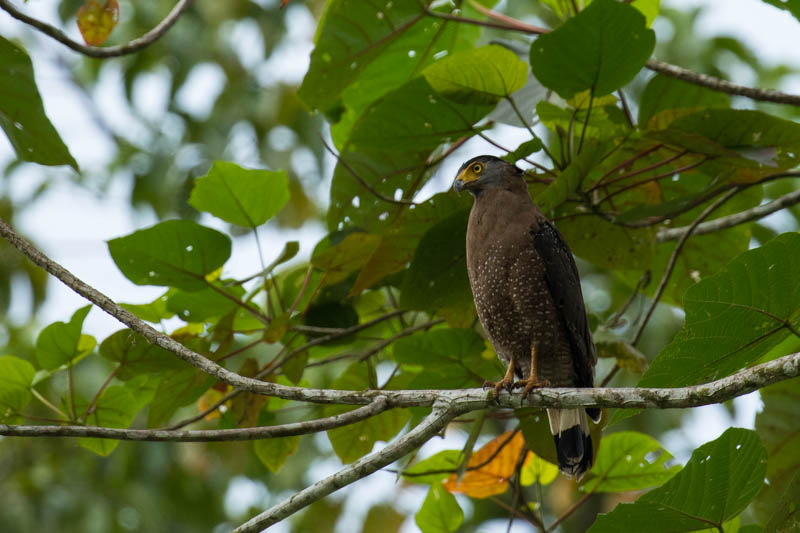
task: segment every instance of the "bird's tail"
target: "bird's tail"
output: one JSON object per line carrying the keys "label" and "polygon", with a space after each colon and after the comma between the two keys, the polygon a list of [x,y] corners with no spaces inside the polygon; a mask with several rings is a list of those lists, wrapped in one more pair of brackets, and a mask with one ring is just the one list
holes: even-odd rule
{"label": "bird's tail", "polygon": [[551,432],[554,437],[556,447],[559,470],[570,478],[575,476],[579,481],[591,467],[593,462],[593,447],[586,413],[585,409],[547,409]]}

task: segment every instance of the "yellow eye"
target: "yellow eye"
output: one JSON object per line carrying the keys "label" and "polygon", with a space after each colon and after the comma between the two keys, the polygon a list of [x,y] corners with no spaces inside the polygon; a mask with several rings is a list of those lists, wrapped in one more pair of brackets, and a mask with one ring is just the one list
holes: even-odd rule
{"label": "yellow eye", "polygon": [[472,171],[477,174],[482,172],[483,168],[483,166],[481,163],[477,163],[472,166]]}

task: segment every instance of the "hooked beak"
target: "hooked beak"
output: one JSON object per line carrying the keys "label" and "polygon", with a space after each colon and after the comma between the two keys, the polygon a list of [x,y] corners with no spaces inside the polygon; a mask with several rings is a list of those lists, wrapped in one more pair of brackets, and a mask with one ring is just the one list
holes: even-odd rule
{"label": "hooked beak", "polygon": [[453,189],[458,193],[462,192],[465,188],[466,187],[466,183],[457,177],[453,185]]}

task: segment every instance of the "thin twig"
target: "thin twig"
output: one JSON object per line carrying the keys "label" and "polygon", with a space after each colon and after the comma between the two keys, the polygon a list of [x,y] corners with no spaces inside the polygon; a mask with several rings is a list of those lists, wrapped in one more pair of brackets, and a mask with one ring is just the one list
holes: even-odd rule
{"label": "thin twig", "polygon": [[323,145],[328,152],[336,158],[338,164],[340,164],[361,186],[372,194],[378,199],[388,203],[402,205],[416,205],[416,203],[410,200],[401,199],[397,200],[391,197],[389,197],[379,192],[362,178],[339,154],[337,154],[321,135],[319,137]]}
{"label": "thin twig", "polygon": [[163,442],[208,442],[256,440],[310,434],[348,425],[364,420],[380,413],[389,408],[388,404],[384,398],[377,398],[372,403],[338,415],[314,420],[271,426],[232,429],[187,431],[154,429],[129,429],[71,425],[55,426],[36,425],[26,426],[0,424],[0,435],[20,437],[85,437],[132,441]]}
{"label": "thin twig", "polygon": [[454,418],[459,414],[453,407],[443,403],[437,403],[430,415],[408,433],[387,445],[381,450],[365,456],[330,476],[293,495],[283,502],[263,512],[235,529],[233,533],[251,533],[261,531],[341,488],[369,475],[406,455],[428,440],[444,428]]}
{"label": "thin twig", "polygon": [[[697,235],[701,235],[720,231],[741,224],[762,218],[790,206],[800,203],[800,189],[770,202],[744,211],[705,222],[696,227],[692,234]],[[657,236],[657,242],[665,242],[678,239],[688,231],[689,227],[669,228],[663,228],[658,231]]]}
{"label": "thin twig", "polygon": [[651,304],[646,313],[633,339],[631,344],[635,346],[641,338],[645,328],[655,309],[669,281],[683,247],[696,228],[714,211],[736,194],[742,189],[734,188],[704,209],[701,213],[680,237],[667,263],[664,273],[653,297]]}
{"label": "thin twig", "polygon": [[769,89],[759,89],[736,84],[711,76],[694,72],[678,66],[650,58],[645,65],[649,69],[671,77],[720,92],[747,97],[753,100],[770,102],[800,106],[800,96]]}
{"label": "thin twig", "polygon": [[0,8],[16,19],[21,21],[31,26],[75,51],[90,57],[99,58],[117,57],[138,52],[153,43],[165,34],[191,4],[193,0],[180,0],[165,18],[155,27],[144,35],[123,45],[108,47],[102,47],[88,46],[75,41],[70,38],[61,30],[51,25],[25,14],[18,10],[7,0],[0,0]]}

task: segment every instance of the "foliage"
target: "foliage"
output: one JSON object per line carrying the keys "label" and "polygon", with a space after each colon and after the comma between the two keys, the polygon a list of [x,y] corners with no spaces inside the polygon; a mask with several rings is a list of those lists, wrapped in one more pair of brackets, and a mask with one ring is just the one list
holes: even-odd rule
{"label": "foliage", "polygon": [[[131,206],[146,207],[159,221],[108,241],[109,257],[131,284],[164,287],[156,300],[124,304],[124,308],[197,353],[235,373],[270,383],[348,391],[472,388],[502,374],[496,355],[478,328],[466,271],[464,244],[470,199],[444,190],[453,178],[438,171],[472,156],[479,146],[523,167],[534,202],[557,224],[578,259],[599,354],[598,381],[611,374],[617,384],[672,388],[711,381],[800,349],[800,237],[758,220],[729,218],[795,191],[800,144],[796,107],[733,101],[724,87],[647,74],[652,53],[710,75],[737,74],[729,55],[750,66],[759,86],[776,86],[791,70],[768,67],[736,39],[683,39],[698,14],[661,10],[656,0],[507,3],[505,18],[487,15],[494,2],[309,2],[320,19],[303,83],[264,81],[265,58],[248,61],[240,35],[256,35],[270,55],[291,39],[290,17],[311,14],[295,1],[282,13],[271,3],[199,2],[153,45],[119,60],[76,60],[74,87],[89,96],[114,67],[120,70],[126,104],[146,134],[139,137],[110,127],[115,153],[98,169],[81,170],[44,111],[30,56],[40,48],[0,37],[0,123],[15,155],[2,172],[10,184],[21,167],[42,172],[45,190],[69,166],[75,181],[107,187],[128,179]],[[795,378],[766,388],[755,432],[735,427],[695,449],[683,467],[658,441],[666,431],[679,427],[686,413],[605,413],[602,425],[592,425],[594,468],[576,484],[556,475],[551,437],[542,410],[493,411],[458,422],[476,421],[464,446],[398,463],[404,487],[426,486],[428,493],[409,517],[424,532],[474,531],[512,511],[539,529],[610,531],[782,530],[796,526],[800,457],[797,422],[798,382]],[[3,488],[16,512],[0,517],[0,530],[123,531],[183,531],[230,527],[301,489],[329,461],[352,464],[421,423],[426,408],[394,408],[310,438],[292,435],[243,443],[138,444],[84,437],[65,451],[40,439],[29,450],[10,437],[0,441],[0,457],[10,470]],[[3,325],[0,364],[0,423],[208,430],[261,428],[349,414],[356,406],[311,404],[237,391],[127,328],[96,339],[85,332],[87,315],[101,313],[88,306],[58,311],[66,320],[38,326],[33,315]],[[91,2],[61,2],[63,19],[78,23],[88,43],[127,42],[158,23],[172,6]],[[4,247],[0,264],[0,303],[5,313],[14,283],[31,286],[31,314],[44,299],[43,278]],[[205,116],[183,108],[180,99],[198,65],[214,65],[226,80]],[[138,87],[156,72],[168,85],[164,116],[154,121],[136,107]],[[295,531],[332,528],[345,505],[324,500],[286,524]],[[364,519],[364,531],[398,530],[404,518],[390,500],[374,505]],[[313,250],[295,241],[261,243],[259,231],[326,228]],[[222,504],[242,479],[263,480],[263,495],[251,509]],[[233,277],[236,244],[255,238],[262,257],[246,277]],[[328,122],[335,161],[327,201],[318,201],[325,166],[323,118]],[[25,209],[4,191],[0,214],[13,223]],[[657,14],[677,28],[673,37],[657,35],[651,27]],[[543,34],[520,21],[536,14],[553,29]],[[55,489],[103,503],[90,520],[84,503]],[[680,242],[668,232],[690,226],[700,233]],[[78,491],[62,471],[93,481]],[[783,212],[797,227],[800,211],[790,203]],[[768,2],[797,15],[796,3]],[[708,214],[703,212],[726,194],[729,198]],[[104,498],[120,486],[123,500]],[[647,308],[662,301],[652,320]],[[692,46],[691,58],[675,47]]]}

